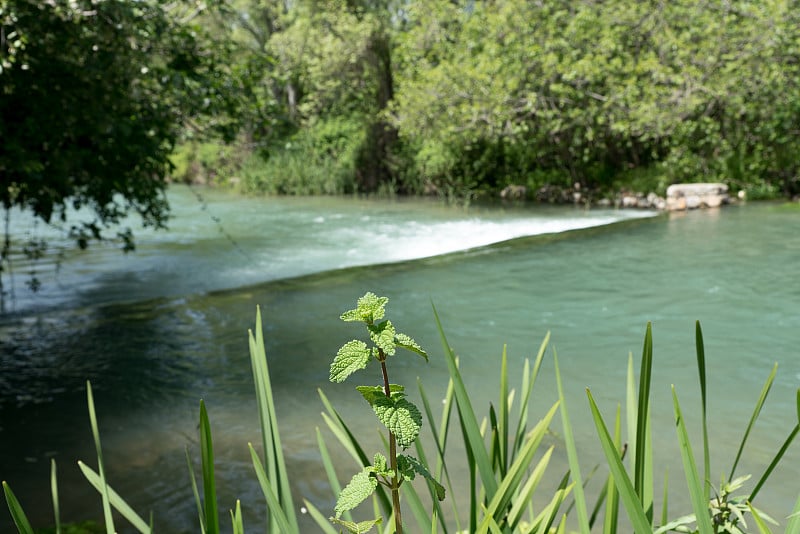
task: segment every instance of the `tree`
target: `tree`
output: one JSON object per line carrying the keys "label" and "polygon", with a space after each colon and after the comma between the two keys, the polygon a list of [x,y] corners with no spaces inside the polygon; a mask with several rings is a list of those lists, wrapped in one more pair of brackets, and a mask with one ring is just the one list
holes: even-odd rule
{"label": "tree", "polygon": [[[169,213],[164,194],[173,146],[183,126],[190,123],[199,128],[218,128],[230,138],[231,122],[218,119],[230,111],[217,56],[200,28],[191,22],[205,6],[199,2],[177,0],[168,4],[156,1],[108,0],[0,0],[0,201],[8,214],[12,206],[28,210],[46,223],[69,224],[68,231],[82,249],[92,240],[106,239],[113,228],[125,251],[134,248],[131,227],[119,228],[129,214],[137,214],[145,226],[163,227]],[[89,212],[89,220],[67,221],[70,208]],[[1,260],[7,260],[10,244],[6,241]]]}

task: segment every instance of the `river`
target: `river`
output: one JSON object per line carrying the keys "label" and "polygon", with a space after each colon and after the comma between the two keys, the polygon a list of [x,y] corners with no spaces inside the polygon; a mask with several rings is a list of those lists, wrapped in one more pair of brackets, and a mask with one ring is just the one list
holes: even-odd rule
{"label": "river", "polygon": [[[390,297],[389,318],[431,352],[429,365],[416,358],[396,359],[393,380],[412,386],[419,375],[433,395],[440,394],[447,378],[430,306],[435,303],[478,407],[485,407],[493,398],[502,346],[507,343],[511,369],[519,369],[549,330],[559,355],[575,431],[588,471],[600,458],[584,392],[588,386],[608,417],[623,399],[625,370],[629,351],[639,358],[646,321],[653,321],[655,450],[657,467],[669,467],[675,516],[685,493],[671,411],[670,384],[675,384],[684,408],[699,405],[694,349],[694,320],[703,322],[709,371],[709,403],[713,484],[728,470],[761,387],[775,361],[779,363],[778,376],[738,471],[760,474],[796,421],[795,392],[800,385],[800,361],[796,353],[800,330],[800,211],[777,204],[758,204],[670,215],[625,211],[519,206],[449,206],[421,200],[376,201],[345,198],[241,198],[220,191],[173,188],[169,193],[174,215],[169,232],[142,231],[135,254],[124,255],[109,245],[75,252],[58,232],[15,215],[14,233],[26,237],[51,237],[54,249],[37,263],[43,288],[34,295],[25,289],[25,268],[15,272],[13,309],[0,317],[0,478],[9,482],[38,527],[53,522],[49,506],[49,460],[58,461],[63,515],[68,519],[101,517],[100,500],[77,471],[76,460],[95,462],[85,402],[85,380],[93,381],[110,483],[144,516],[152,509],[159,532],[196,532],[196,518],[183,449],[197,458],[197,401],[204,399],[212,419],[222,508],[241,497],[250,529],[262,521],[263,501],[247,455],[247,441],[260,441],[246,342],[257,304],[261,306],[279,417],[296,493],[329,512],[333,502],[322,481],[314,428],[323,425],[315,389],[322,388],[355,426],[373,430],[372,414],[352,385],[327,383],[328,366],[339,345],[361,332],[337,318],[368,290]],[[795,443],[762,497],[761,506],[778,519],[788,514],[800,488],[800,447]],[[551,355],[547,357],[531,408],[539,414],[555,400]],[[698,413],[686,415],[699,452]],[[566,461],[555,430],[556,466]],[[0,532],[10,529],[10,516],[0,513]],[[553,478],[560,478],[564,468],[554,467]]]}

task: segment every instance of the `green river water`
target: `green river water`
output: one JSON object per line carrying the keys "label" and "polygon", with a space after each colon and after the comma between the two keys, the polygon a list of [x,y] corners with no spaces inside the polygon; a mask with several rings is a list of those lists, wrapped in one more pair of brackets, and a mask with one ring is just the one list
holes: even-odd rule
{"label": "green river water", "polygon": [[[321,387],[355,428],[364,428],[372,445],[379,443],[371,412],[351,384],[328,384],[328,366],[339,345],[362,333],[337,317],[367,290],[388,296],[391,321],[429,350],[431,363],[412,357],[392,360],[392,380],[412,387],[419,376],[432,396],[440,399],[446,384],[446,371],[430,304],[435,304],[481,413],[497,393],[500,354],[506,343],[513,377],[549,330],[558,353],[578,443],[587,471],[601,460],[584,390],[589,387],[608,418],[622,401],[628,352],[638,364],[646,322],[652,321],[654,337],[653,409],[657,470],[669,469],[673,516],[689,512],[672,416],[670,385],[675,383],[699,452],[700,440],[693,322],[703,323],[709,374],[709,404],[713,484],[728,471],[763,382],[776,361],[779,373],[737,473],[761,473],[796,422],[795,393],[800,384],[800,280],[800,210],[776,204],[757,204],[671,215],[520,206],[454,207],[431,202],[342,199],[244,199],[219,192],[178,188],[169,192],[175,213],[170,232],[141,234],[137,253],[126,257],[110,247],[48,256],[39,263],[44,288],[36,296],[24,290],[24,268],[15,273],[14,308],[0,316],[0,478],[9,482],[38,527],[53,523],[49,502],[49,459],[58,461],[64,518],[101,517],[100,499],[76,469],[76,459],[95,463],[85,400],[85,380],[93,381],[110,483],[145,517],[152,508],[160,532],[197,532],[184,449],[198,460],[197,401],[205,399],[214,433],[221,505],[227,509],[240,497],[250,530],[263,525],[263,500],[249,460],[247,441],[260,442],[246,336],[260,304],[280,423],[295,492],[329,514],[334,502],[322,475],[314,428],[323,425],[316,389]],[[794,444],[761,497],[761,507],[778,519],[786,515],[800,492],[800,444]],[[556,398],[551,352],[547,354],[531,407],[535,414],[542,414]],[[558,424],[549,440],[556,446],[550,482],[555,485],[567,468]],[[20,236],[50,236],[58,247],[60,235],[18,216],[14,231]],[[11,529],[10,515],[0,511],[0,532]],[[341,455],[343,481],[356,470]]]}

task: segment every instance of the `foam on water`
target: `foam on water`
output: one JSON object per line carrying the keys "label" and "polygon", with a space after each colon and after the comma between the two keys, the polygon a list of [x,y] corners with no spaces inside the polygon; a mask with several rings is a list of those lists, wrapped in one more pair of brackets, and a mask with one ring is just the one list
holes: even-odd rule
{"label": "foam on water", "polygon": [[14,278],[15,310],[86,305],[188,295],[350,267],[413,260],[485,246],[520,237],[559,232],[613,223],[624,219],[652,216],[654,212],[541,208],[456,208],[426,201],[392,201],[333,198],[315,199],[247,198],[211,191],[202,205],[187,188],[170,189],[172,213],[168,231],[137,230],[137,252],[123,256],[113,245],[95,245],[80,253],[63,233],[38,223],[25,214],[13,213],[12,236],[20,242],[45,237],[51,244],[48,255],[36,265],[26,265],[24,257],[15,258],[17,274],[34,269],[43,283],[40,293],[32,294],[24,285],[30,279],[21,273]]}

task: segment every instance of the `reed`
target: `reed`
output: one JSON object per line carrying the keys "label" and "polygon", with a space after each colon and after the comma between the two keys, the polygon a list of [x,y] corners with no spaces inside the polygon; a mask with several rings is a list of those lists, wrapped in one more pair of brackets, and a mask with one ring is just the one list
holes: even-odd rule
{"label": "reed", "polygon": [[[753,504],[800,431],[800,388],[797,392],[797,412],[787,436],[749,493],[742,491],[749,478],[735,473],[775,379],[777,367],[772,368],[756,401],[731,466],[716,489],[711,483],[711,455],[708,433],[706,358],[701,327],[696,323],[696,348],[702,432],[702,460],[697,461],[676,387],[672,387],[674,422],[692,511],[671,519],[667,503],[668,479],[664,478],[661,513],[654,514],[655,481],[650,406],[653,360],[653,332],[647,324],[637,382],[631,354],[625,387],[625,414],[619,405],[609,427],[589,390],[585,393],[607,469],[606,480],[592,502],[584,487],[598,468],[584,476],[580,468],[580,449],[573,436],[570,410],[575,408],[565,394],[556,350],[552,351],[558,399],[539,421],[530,421],[528,408],[549,344],[549,333],[541,343],[533,362],[525,359],[518,390],[511,386],[505,346],[500,357],[500,384],[497,399],[485,412],[477,412],[461,374],[459,359],[449,342],[435,306],[432,310],[450,380],[438,414],[421,380],[417,384],[422,410],[406,399],[405,387],[389,382],[386,362],[398,347],[428,358],[411,338],[397,332],[384,315],[388,299],[368,293],[340,318],[364,324],[372,347],[356,339],[344,345],[332,362],[330,380],[339,383],[375,360],[380,368],[383,385],[357,387],[387,432],[383,451],[368,457],[359,439],[375,429],[352,428],[320,389],[322,420],[334,438],[316,432],[324,476],[338,500],[333,511],[322,511],[306,499],[303,505],[322,533],[335,534],[342,529],[358,534],[374,529],[383,534],[407,530],[429,533],[565,533],[568,520],[582,533],[614,534],[632,528],[636,534],[752,532],[768,533],[777,523]],[[251,363],[261,429],[261,450],[247,443],[256,477],[264,495],[268,533],[299,534],[300,528],[280,434],[261,323],[261,312],[257,309],[255,328],[248,333]],[[87,404],[96,452],[97,468],[78,462],[85,478],[98,491],[104,510],[103,524],[108,534],[117,531],[113,510],[139,533],[153,533],[153,520],[145,521],[108,483],[91,385],[87,381]],[[212,427],[205,403],[201,400],[199,417],[201,490],[187,449],[187,462],[201,533],[220,533],[221,517],[216,492]],[[553,474],[550,463],[555,446],[540,448],[558,412],[560,416],[569,471]],[[24,534],[35,532],[9,484],[1,483],[16,529]],[[330,447],[340,446],[360,469],[347,485],[339,481]],[[51,488],[56,533],[62,532],[55,461],[51,466]],[[245,533],[241,503],[237,500],[229,510],[231,532]],[[786,534],[800,534],[800,496],[785,525]],[[371,503],[372,520],[356,521],[351,511],[365,500]],[[555,489],[542,496],[541,481],[547,478],[561,481]],[[427,450],[418,438],[424,419],[432,447]],[[466,474],[467,484],[455,487],[453,473]],[[416,457],[399,453],[397,447],[414,449]],[[620,507],[627,514],[629,525],[620,525]],[[455,441],[463,445],[463,456],[452,451]],[[419,475],[422,484],[406,484]]]}

